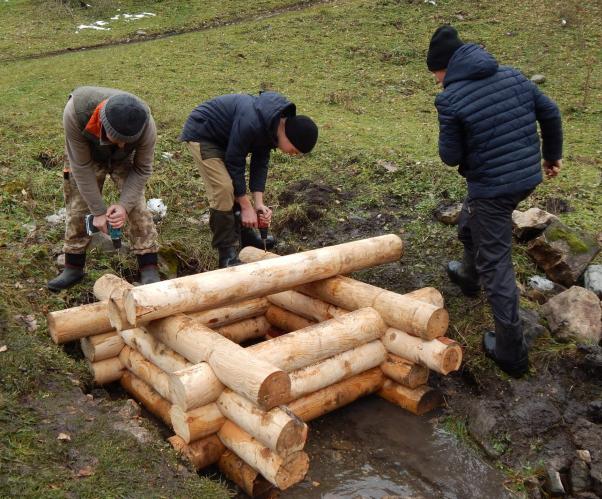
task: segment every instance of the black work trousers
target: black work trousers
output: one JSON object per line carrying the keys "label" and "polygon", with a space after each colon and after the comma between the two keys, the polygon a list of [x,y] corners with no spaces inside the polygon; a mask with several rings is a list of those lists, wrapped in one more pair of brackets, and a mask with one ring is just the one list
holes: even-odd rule
{"label": "black work trousers", "polygon": [[465,261],[474,261],[476,269],[486,293],[496,324],[505,328],[519,328],[519,293],[516,284],[512,260],[512,213],[520,202],[531,194],[532,190],[491,198],[465,199],[459,220],[458,231],[458,238],[464,244]]}

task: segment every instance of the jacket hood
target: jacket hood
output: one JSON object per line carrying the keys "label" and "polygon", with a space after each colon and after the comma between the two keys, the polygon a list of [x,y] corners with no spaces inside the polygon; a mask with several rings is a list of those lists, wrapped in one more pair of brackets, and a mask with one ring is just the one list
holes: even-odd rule
{"label": "jacket hood", "polygon": [[443,83],[444,87],[454,82],[464,80],[479,80],[493,75],[498,70],[498,64],[495,58],[480,46],[475,44],[464,44],[455,51],[449,62],[445,78]]}
{"label": "jacket hood", "polygon": [[279,93],[275,92],[262,92],[256,99],[254,104],[255,108],[263,127],[270,133],[275,133],[277,122],[281,115],[288,117],[296,116],[296,106]]}

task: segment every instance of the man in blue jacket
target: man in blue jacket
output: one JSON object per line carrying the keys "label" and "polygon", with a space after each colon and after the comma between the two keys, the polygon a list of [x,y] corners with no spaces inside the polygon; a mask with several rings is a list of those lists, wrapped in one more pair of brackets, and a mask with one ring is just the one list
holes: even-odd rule
{"label": "man in blue jacket", "polygon": [[[286,154],[295,155],[311,152],[317,141],[318,128],[310,118],[296,114],[296,106],[277,92],[264,92],[257,96],[242,94],[223,95],[207,101],[196,107],[189,116],[185,124],[180,139],[186,143],[202,176],[210,206],[210,227],[213,234],[212,246],[218,250],[220,268],[238,264],[237,250],[240,242],[241,246],[252,245],[263,249],[263,243],[254,228],[258,228],[258,219],[269,225],[273,211],[264,204],[263,194],[266,182],[271,149],[277,148]],[[253,196],[253,205],[247,194],[245,175],[246,157],[251,153],[249,180],[249,188]],[[275,242],[271,237],[266,247],[271,248]]]}
{"label": "man in blue jacket", "polygon": [[[474,296],[484,287],[494,316],[495,331],[486,332],[482,340],[485,353],[495,361],[501,369],[513,376],[519,377],[528,371],[528,354],[519,317],[519,296],[511,259],[512,233],[512,213],[520,201],[526,198],[542,180],[542,164],[548,178],[556,176],[561,166],[562,148],[562,128],[559,108],[521,73],[511,67],[499,66],[496,60],[479,45],[463,43],[452,26],[441,26],[432,36],[427,57],[427,66],[444,89],[435,99],[439,120],[439,153],[443,162],[451,166],[459,166],[459,173],[467,179],[468,191],[458,225],[459,240],[464,244],[463,262],[451,261],[447,269],[450,279],[459,286],[465,295]],[[537,122],[541,129],[541,150]]]}

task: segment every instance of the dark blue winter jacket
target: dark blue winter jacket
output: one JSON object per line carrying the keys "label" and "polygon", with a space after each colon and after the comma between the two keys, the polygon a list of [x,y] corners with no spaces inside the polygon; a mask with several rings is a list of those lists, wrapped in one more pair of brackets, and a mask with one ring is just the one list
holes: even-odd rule
{"label": "dark blue winter jacket", "polygon": [[542,93],[535,85],[515,69],[498,65],[497,61],[479,45],[465,44],[455,51],[449,63],[443,83],[444,91],[437,96],[435,103],[439,116],[439,151],[442,161],[451,166],[459,165],[459,171],[467,180],[469,197],[474,198],[490,198],[532,189],[542,181],[540,143],[537,131],[537,121],[541,128],[544,159],[552,161],[562,158],[562,131],[560,113],[556,104]]}
{"label": "dark blue winter jacket", "polygon": [[295,105],[276,92],[264,92],[257,96],[242,94],[233,94],[223,95],[202,103],[192,111],[185,124],[180,138],[182,141],[209,142],[216,145],[225,152],[224,156],[226,167],[233,181],[235,197],[242,196],[246,191],[245,178],[246,156],[251,153],[249,187],[252,192],[264,192],[271,149],[277,146],[276,130],[281,116],[289,117],[295,115],[296,111]]}

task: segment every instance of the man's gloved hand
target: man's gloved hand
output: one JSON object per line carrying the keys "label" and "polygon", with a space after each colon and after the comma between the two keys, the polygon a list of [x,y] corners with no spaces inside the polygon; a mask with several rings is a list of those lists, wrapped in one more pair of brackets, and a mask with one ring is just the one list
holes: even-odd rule
{"label": "man's gloved hand", "polygon": [[559,171],[562,166],[562,160],[551,161],[545,160],[543,162],[543,167],[547,178],[552,178],[558,175]]}
{"label": "man's gloved hand", "polygon": [[[125,223],[128,217],[127,212],[123,206],[118,204],[113,204],[107,209],[106,218],[109,223],[112,227],[117,229],[122,227]],[[105,234],[106,232],[106,222],[105,224]]]}

